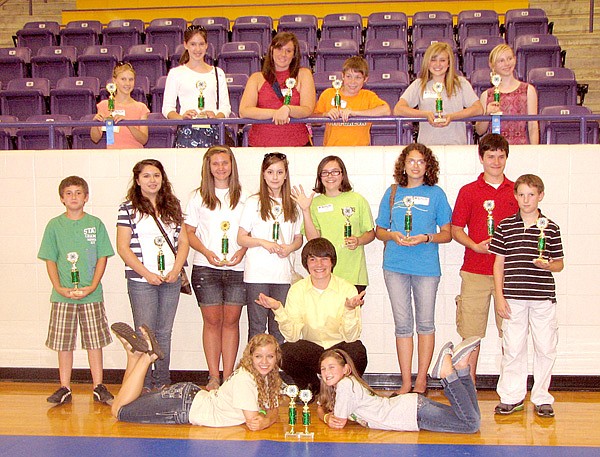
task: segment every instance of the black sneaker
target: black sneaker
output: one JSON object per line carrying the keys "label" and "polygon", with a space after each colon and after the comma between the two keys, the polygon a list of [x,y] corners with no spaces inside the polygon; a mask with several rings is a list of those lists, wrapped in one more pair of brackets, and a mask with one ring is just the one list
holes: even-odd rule
{"label": "black sneaker", "polygon": [[515,404],[511,404],[499,403],[495,408],[495,414],[504,415],[508,415],[513,413],[517,411],[523,411],[524,407],[524,405],[523,401],[521,401]]}
{"label": "black sneaker", "polygon": [[554,417],[554,411],[552,405],[548,404],[542,404],[540,405],[535,405],[535,411],[538,416],[543,417]]}
{"label": "black sneaker", "polygon": [[111,404],[114,398],[114,397],[108,390],[104,384],[98,384],[93,390],[94,401],[109,404]]}
{"label": "black sneaker", "polygon": [[62,386],[51,395],[52,396],[47,397],[47,402],[56,404],[60,405],[66,403],[71,402],[72,398],[71,390],[66,387]]}

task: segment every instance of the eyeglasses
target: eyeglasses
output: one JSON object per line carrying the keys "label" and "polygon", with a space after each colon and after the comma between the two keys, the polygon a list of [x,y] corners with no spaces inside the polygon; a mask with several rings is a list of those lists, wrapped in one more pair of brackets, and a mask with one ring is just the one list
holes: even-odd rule
{"label": "eyeglasses", "polygon": [[426,161],[423,159],[408,159],[407,161],[406,159],[406,164],[412,166],[416,165],[421,166],[422,166],[426,165]]}
{"label": "eyeglasses", "polygon": [[202,32],[206,32],[206,29],[201,25],[189,25],[191,26],[187,27],[186,32],[194,32],[198,31]]}
{"label": "eyeglasses", "polygon": [[267,153],[264,155],[264,159],[268,159],[269,158],[274,157],[280,160],[286,160],[286,155],[282,153],[277,152],[273,152],[271,153]]}
{"label": "eyeglasses", "polygon": [[336,170],[322,170],[320,173],[320,177],[325,178],[331,176],[337,177],[338,176],[343,173],[342,172],[342,171],[338,169],[334,169]]}

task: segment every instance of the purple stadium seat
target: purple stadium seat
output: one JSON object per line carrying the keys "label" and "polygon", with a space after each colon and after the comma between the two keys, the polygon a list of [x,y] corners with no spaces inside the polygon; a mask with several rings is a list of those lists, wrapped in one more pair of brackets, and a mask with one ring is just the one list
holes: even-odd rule
{"label": "purple stadium seat", "polygon": [[407,71],[402,71],[397,70],[393,71],[371,71],[367,82],[364,87],[373,91],[382,99],[387,102],[392,110],[402,94],[410,84],[410,78]]}
{"label": "purple stadium seat", "polygon": [[31,58],[31,69],[33,78],[45,78],[49,79],[51,88],[55,87],[58,80],[65,77],[75,76],[74,64],[77,60],[77,48],[74,46],[48,46],[40,48],[37,55]]}
{"label": "purple stadium seat", "polygon": [[344,61],[348,58],[359,54],[359,48],[357,42],[352,39],[321,39],[318,44],[316,56],[316,66],[315,71],[321,72],[324,71],[341,71]]}
{"label": "purple stadium seat", "polygon": [[316,71],[313,76],[315,85],[316,92],[316,96],[317,100],[323,91],[327,89],[332,87],[332,82],[337,79],[342,80],[341,65],[339,69],[330,71]]}
{"label": "purple stadium seat", "polygon": [[519,79],[524,80],[527,76],[529,71],[534,68],[549,67],[559,67],[561,64],[561,49],[557,38],[552,35],[524,35],[516,38],[514,49],[517,61],[516,70]]}
{"label": "purple stadium seat", "polygon": [[224,43],[229,41],[230,20],[225,17],[200,17],[202,18],[197,18],[192,21],[192,25],[198,25],[203,26],[206,30],[209,44],[213,44],[215,50],[219,53]]}
{"label": "purple stadium seat", "polygon": [[370,132],[371,140],[371,145],[377,146],[407,145],[414,142],[414,128],[413,124],[408,122],[403,124],[403,131],[400,144],[397,141],[397,128],[396,124],[387,123],[377,124],[372,124]]}
{"label": "purple stadium seat", "polygon": [[488,88],[492,87],[491,80],[491,74],[489,67],[486,69],[480,69],[474,70],[468,78],[475,93],[479,96]]}
{"label": "purple stadium seat", "polygon": [[136,77],[143,76],[147,76],[150,82],[150,87],[154,86],[158,78],[167,74],[168,49],[166,44],[150,45],[149,44],[132,46],[127,54],[123,58],[123,60],[130,63],[136,71]]}
{"label": "purple stadium seat", "polygon": [[336,41],[345,40],[354,40],[358,48],[360,46],[362,39],[362,18],[360,14],[352,13],[346,14],[329,14],[324,17],[322,23],[322,28],[321,39]]}
{"label": "purple stadium seat", "polygon": [[458,31],[458,35],[460,46],[464,49],[463,44],[468,37],[500,36],[498,14],[492,10],[467,10],[459,12],[457,25]]}
{"label": "purple stadium seat", "polygon": [[99,95],[100,89],[100,83],[98,78],[94,77],[68,77],[58,80],[56,88],[50,90],[50,110],[51,114],[65,114],[70,116],[74,120],[78,120],[84,115],[96,113],[96,100]]}
{"label": "purple stadium seat", "polygon": [[102,30],[103,41],[103,45],[121,45],[125,53],[132,46],[144,43],[143,42],[144,22],[139,19],[120,19],[118,20],[111,20],[107,26]]}
{"label": "purple stadium seat", "polygon": [[[49,129],[41,127],[23,127],[18,130],[16,134],[17,144],[17,149],[22,150],[46,150],[50,148],[49,143]],[[54,149],[69,149],[67,137],[71,132],[69,127],[60,127],[54,129]],[[47,123],[56,122],[68,122],[72,120],[69,115],[45,115],[33,115],[27,118],[26,122],[36,123],[43,122]]]}
{"label": "purple stadium seat", "polygon": [[406,14],[401,12],[379,12],[370,14],[368,18],[366,32],[366,40],[375,39],[400,39],[407,43],[407,25],[408,23]]}
{"label": "purple stadium seat", "polygon": [[150,91],[151,95],[151,111],[155,113],[160,113],[162,110],[162,106],[164,98],[164,93],[167,76],[162,76],[158,78],[158,79],[154,87],[152,87]]}
{"label": "purple stadium seat", "polygon": [[70,21],[64,29],[60,30],[60,41],[62,46],[68,45],[76,47],[79,55],[89,46],[99,45],[99,39],[102,29],[102,25],[100,21],[94,21]]}
{"label": "purple stadium seat", "polygon": [[[73,127],[71,135],[72,135],[72,149],[106,149],[106,136],[104,132],[102,136],[98,143],[94,143],[91,139],[90,134],[90,127]],[[94,114],[83,115],[80,121],[93,121]]]}
{"label": "purple stadium seat", "polygon": [[260,70],[262,51],[261,45],[257,42],[253,41],[245,42],[230,42],[224,44],[219,55],[219,66],[226,73],[239,73],[249,75]]}
{"label": "purple stadium seat", "polygon": [[515,9],[507,10],[505,14],[505,34],[506,42],[514,49],[515,40],[517,36],[533,34],[547,34],[549,29],[548,19],[543,9],[528,8],[526,9]]}
{"label": "purple stadium seat", "polygon": [[472,36],[465,39],[462,46],[463,64],[463,70],[468,79],[473,71],[480,69],[485,69],[489,70],[489,55],[492,50],[496,46],[504,43],[504,39],[499,36]]}
{"label": "purple stadium seat", "polygon": [[32,55],[36,55],[38,50],[42,47],[47,46],[53,46],[57,45],[60,26],[58,22],[52,21],[40,21],[36,22],[27,22],[22,29],[16,32],[16,37],[12,37],[16,47],[27,47],[31,50]]}
{"label": "purple stadium seat", "polygon": [[[576,144],[580,143],[580,122],[576,120],[568,121],[540,121],[540,142],[548,144]],[[587,107],[576,105],[562,105],[558,106],[548,106],[542,109],[540,114],[545,115],[554,115],[559,116],[572,114],[577,115],[583,115],[592,114],[591,110]],[[598,138],[599,126],[597,121],[586,121],[586,133],[587,143],[592,144],[598,143]]]}
{"label": "purple stadium seat", "polygon": [[[175,141],[177,126],[148,126],[148,140],[144,147],[147,148],[173,148]],[[153,112],[148,115],[148,120],[164,120],[165,118],[161,112]]]}
{"label": "purple stadium seat", "polygon": [[104,45],[100,46],[93,46],[86,48],[83,55],[80,55],[78,59],[78,76],[95,76],[100,80],[101,84],[105,81],[112,78],[113,70],[117,63],[123,60],[123,48],[119,45]]}
{"label": "purple stadium seat", "polygon": [[301,56],[300,65],[302,67],[310,68],[310,55],[309,46],[307,42],[303,40],[298,40],[300,51]]}
{"label": "purple stadium seat", "polygon": [[286,15],[279,17],[277,32],[285,31],[294,33],[298,39],[307,43],[310,52],[312,53],[316,50],[317,44],[317,39],[318,21],[316,16],[307,14],[299,14],[295,15]]}
{"label": "purple stadium seat", "polygon": [[18,78],[9,81],[5,90],[0,90],[0,111],[5,115],[11,115],[15,116],[21,121],[25,121],[28,117],[38,114],[47,114],[47,109],[46,98],[49,96],[50,86],[49,80],[45,78]]}
{"label": "purple stadium seat", "polygon": [[272,40],[273,22],[272,18],[268,16],[243,16],[235,19],[232,29],[232,42],[249,42],[253,41],[259,43],[261,47],[261,50],[267,50]]}
{"label": "purple stadium seat", "polygon": [[406,43],[401,39],[387,39],[368,39],[365,44],[364,56],[368,64],[371,71],[376,70],[392,71],[397,70],[408,71],[408,55]]}
{"label": "purple stadium seat", "polygon": [[550,67],[546,68],[537,68],[530,71],[528,75],[527,81],[535,87],[538,94],[538,112],[541,113],[542,109],[548,106],[565,105],[575,105],[577,102],[577,84],[574,72],[568,68],[558,67]]}
{"label": "purple stadium seat", "polygon": [[228,86],[230,103],[231,106],[232,116],[237,116],[239,113],[239,104],[248,79],[248,75],[244,74],[226,74],[226,81]]}
{"label": "purple stadium seat", "polygon": [[412,38],[413,42],[420,39],[430,39],[453,38],[453,21],[451,13],[444,11],[427,11],[423,12],[418,12],[413,15],[412,30]]}
{"label": "purple stadium seat", "polygon": [[9,80],[16,78],[23,78],[28,77],[28,64],[30,63],[31,55],[29,48],[21,47],[15,47],[11,48],[0,48],[0,82],[2,82],[6,85]]}
{"label": "purple stadium seat", "polygon": [[167,45],[169,55],[173,54],[177,46],[183,42],[183,38],[184,32],[187,27],[187,21],[182,18],[162,18],[152,20],[145,31],[146,35],[146,44],[153,45],[163,44]]}
{"label": "purple stadium seat", "polygon": [[0,150],[11,150],[15,149],[15,145],[12,139],[16,133],[15,129],[9,128],[4,128],[1,123],[15,123],[19,121],[15,116],[5,115],[0,115]]}
{"label": "purple stadium seat", "polygon": [[452,38],[424,38],[413,41],[414,71],[413,69],[415,75],[418,76],[420,70],[424,55],[428,47],[432,44],[436,42],[445,42],[449,44],[453,50],[456,70],[457,69],[458,71],[459,67],[458,51],[455,43]]}

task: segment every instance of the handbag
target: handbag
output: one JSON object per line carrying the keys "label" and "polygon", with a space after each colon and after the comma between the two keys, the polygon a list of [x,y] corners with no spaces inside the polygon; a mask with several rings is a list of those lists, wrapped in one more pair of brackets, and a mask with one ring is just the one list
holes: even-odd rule
{"label": "handbag", "polygon": [[[192,291],[191,284],[184,267],[183,266],[180,273],[181,285],[180,292],[188,295],[192,295]],[[170,248],[175,256],[177,254],[175,249],[164,229],[162,225],[158,220],[154,212],[152,215],[158,227]]]}

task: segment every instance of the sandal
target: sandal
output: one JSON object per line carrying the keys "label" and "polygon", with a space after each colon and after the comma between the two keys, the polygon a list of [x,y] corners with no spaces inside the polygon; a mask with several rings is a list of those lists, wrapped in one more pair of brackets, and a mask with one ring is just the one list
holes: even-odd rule
{"label": "sandal", "polygon": [[141,352],[143,353],[148,352],[149,348],[147,342],[142,338],[127,324],[123,322],[116,322],[111,325],[112,331],[119,337],[125,340],[129,344],[131,345],[131,352]]}
{"label": "sandal", "polygon": [[143,324],[139,327],[145,331],[150,341],[151,348],[147,348],[146,352],[150,355],[155,354],[160,360],[164,359],[165,355],[158,342],[154,333],[146,324]]}
{"label": "sandal", "polygon": [[215,376],[210,376],[209,374],[208,381],[206,388],[209,392],[210,391],[218,389],[220,386],[220,381],[219,377]]}

